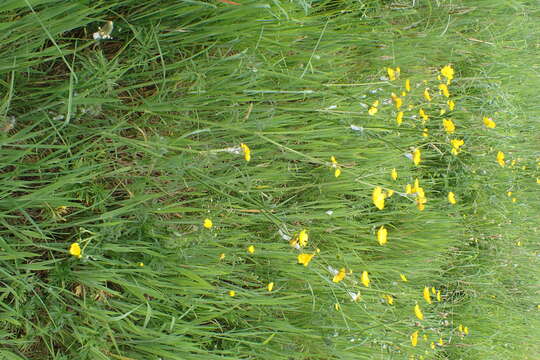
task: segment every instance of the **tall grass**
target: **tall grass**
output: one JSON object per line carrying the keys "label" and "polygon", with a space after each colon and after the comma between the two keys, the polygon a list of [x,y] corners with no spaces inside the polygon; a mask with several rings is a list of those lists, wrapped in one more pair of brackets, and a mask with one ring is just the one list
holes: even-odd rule
{"label": "tall grass", "polygon": [[[0,253],[1,357],[8,359],[471,359],[533,359],[540,349],[535,341],[538,324],[538,186],[540,152],[535,94],[539,5],[525,1],[439,1],[411,2],[349,1],[247,2],[240,5],[194,1],[184,2],[10,0],[1,4],[0,75],[2,90],[0,148]],[[457,109],[441,116],[447,100],[437,92],[439,69],[451,63],[457,73],[449,88]],[[408,78],[414,87],[404,99],[405,117],[398,127],[389,93],[401,93]],[[427,194],[426,210],[420,212],[405,186],[418,179]],[[372,204],[374,186],[396,191],[381,211]],[[113,40],[94,41],[91,35],[108,20],[114,21]],[[310,234],[307,247],[299,251],[288,243],[304,229]],[[441,291],[441,300],[429,304],[421,297],[425,286]],[[460,138],[466,143],[458,156],[450,155],[449,139]],[[449,115],[457,126],[455,135],[445,134],[440,121]],[[416,148],[422,149],[422,162],[416,167],[407,156]],[[380,246],[376,233],[383,224],[388,231],[388,244]],[[387,67],[401,67],[400,79],[388,81]],[[315,254],[308,266],[298,264],[298,253]],[[251,148],[252,160],[246,162],[239,147],[242,142]],[[489,130],[482,125],[483,116],[493,117],[498,127]],[[332,282],[334,269],[348,272],[343,282]],[[423,126],[417,112],[422,106],[432,118]],[[68,253],[74,241],[82,247],[81,259]],[[496,163],[497,150],[508,157],[504,169]],[[342,175],[335,177],[330,157],[335,156]],[[369,287],[361,284],[360,275],[366,270],[371,280]],[[414,317],[414,304],[422,306],[424,320]],[[368,108],[379,99],[378,114],[368,116]],[[421,94],[428,86],[434,98],[430,103]],[[445,198],[452,190],[458,203],[452,206]],[[420,337],[415,347],[409,338],[416,330]],[[213,221],[212,229],[202,227],[206,217]],[[466,336],[458,325],[469,327]],[[396,168],[397,181],[389,175]]]}

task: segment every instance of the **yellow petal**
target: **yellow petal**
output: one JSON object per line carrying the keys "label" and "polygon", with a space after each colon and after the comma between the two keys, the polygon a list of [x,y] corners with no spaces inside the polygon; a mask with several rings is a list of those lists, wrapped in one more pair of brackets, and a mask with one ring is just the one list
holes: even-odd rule
{"label": "yellow petal", "polygon": [[338,168],[336,168],[334,174],[336,178],[340,176],[341,174],[341,170]]}
{"label": "yellow petal", "polygon": [[423,296],[425,300],[428,304],[432,304],[431,295],[428,287],[424,287],[423,294]]}
{"label": "yellow petal", "polygon": [[379,243],[381,246],[386,244],[387,242],[387,230],[384,226],[384,225],[380,227],[377,233],[377,239]]}
{"label": "yellow petal", "polygon": [[410,337],[411,343],[413,347],[417,346],[418,340],[418,331],[416,331],[412,333]]}
{"label": "yellow petal", "polygon": [[445,130],[448,134],[453,134],[455,131],[455,126],[452,120],[448,119],[443,119],[443,126]]}
{"label": "yellow petal", "polygon": [[241,143],[240,145],[244,154],[244,157],[247,162],[249,162],[251,159],[251,153],[250,149],[247,144]]}
{"label": "yellow petal", "polygon": [[408,281],[407,277],[403,274],[401,272],[400,277],[400,279],[404,282],[408,282]]}
{"label": "yellow petal", "polygon": [[206,218],[203,222],[203,226],[208,229],[211,229],[213,225],[213,223],[211,219]]}
{"label": "yellow petal", "polygon": [[274,282],[270,282],[267,286],[267,290],[270,292],[272,291],[274,286]]}
{"label": "yellow petal", "polygon": [[405,82],[405,88],[407,92],[410,92],[411,90],[411,86],[410,81],[408,78]]}
{"label": "yellow petal", "polygon": [[80,258],[82,257],[82,252],[80,246],[77,242],[75,242],[70,245],[69,253],[73,256]]}
{"label": "yellow petal", "polygon": [[309,236],[306,229],[304,229],[299,233],[298,238],[298,242],[301,247],[303,247],[307,246],[309,238]]}
{"label": "yellow petal", "polygon": [[421,153],[420,149],[415,149],[413,153],[413,162],[417,167],[420,164],[421,160]]}
{"label": "yellow petal", "polygon": [[302,264],[307,267],[309,263],[312,259],[314,256],[314,254],[299,254],[297,258],[299,264]]}
{"label": "yellow petal", "polygon": [[376,186],[373,191],[372,196],[372,200],[374,205],[380,210],[384,209],[385,201],[385,195],[382,190],[381,186]]}
{"label": "yellow petal", "polygon": [[255,247],[252,245],[250,245],[247,249],[247,251],[251,254],[253,254],[255,251]]}
{"label": "yellow petal", "polygon": [[427,88],[426,87],[423,93],[424,98],[428,101],[432,101],[432,99],[429,93],[429,89]]}
{"label": "yellow petal", "polygon": [[503,152],[499,151],[498,150],[497,157],[497,161],[500,166],[503,167],[505,166],[505,156]]}
{"label": "yellow petal", "polygon": [[401,111],[397,113],[396,118],[396,122],[398,126],[401,125],[403,121],[403,117],[404,113]]}
{"label": "yellow petal", "polygon": [[420,320],[423,320],[424,318],[424,316],[419,305],[417,303],[414,308],[414,312],[416,317]]}
{"label": "yellow petal", "polygon": [[496,127],[496,124],[491,118],[485,117],[484,116],[483,121],[484,125],[488,128],[490,128],[492,129]]}
{"label": "yellow petal", "polygon": [[389,77],[389,80],[394,81],[396,78],[394,69],[390,68],[387,68],[387,72]]}
{"label": "yellow petal", "polygon": [[391,177],[393,180],[397,180],[398,176],[398,173],[396,169],[394,167],[391,172]]}
{"label": "yellow petal", "polygon": [[394,101],[396,108],[397,109],[399,110],[403,103],[402,99],[398,97],[396,97],[396,99]]}
{"label": "yellow petal", "polygon": [[369,287],[370,283],[370,281],[369,276],[367,271],[363,271],[361,275],[361,281],[362,283],[365,287]]}
{"label": "yellow petal", "polygon": [[346,275],[346,270],[345,268],[341,268],[339,272],[334,276],[332,281],[335,283],[338,283],[344,279]]}
{"label": "yellow petal", "polygon": [[456,204],[455,194],[453,192],[449,192],[448,195],[448,200],[452,205]]}
{"label": "yellow petal", "polygon": [[234,297],[236,294],[237,293],[233,290],[230,290],[228,293],[230,297]]}
{"label": "yellow petal", "polygon": [[445,84],[439,84],[438,88],[439,88],[444,96],[448,98],[450,95],[448,88],[449,87]]}
{"label": "yellow petal", "polygon": [[407,184],[405,190],[406,194],[411,194],[413,193],[411,184]]}

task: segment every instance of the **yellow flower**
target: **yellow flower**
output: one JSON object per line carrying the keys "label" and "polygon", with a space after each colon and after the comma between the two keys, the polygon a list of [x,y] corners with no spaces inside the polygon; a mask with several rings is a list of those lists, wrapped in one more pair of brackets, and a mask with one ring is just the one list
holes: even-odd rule
{"label": "yellow flower", "polygon": [[250,245],[247,249],[247,251],[251,254],[253,254],[255,251],[255,247],[252,245]]}
{"label": "yellow flower", "polygon": [[419,187],[417,189],[416,187],[417,198],[416,203],[417,201],[417,206],[420,211],[423,211],[425,208],[425,204],[427,201],[423,188]]}
{"label": "yellow flower", "polygon": [[420,164],[421,160],[421,153],[420,149],[415,149],[413,153],[413,161],[414,165],[418,166]]}
{"label": "yellow flower", "polygon": [[414,312],[416,317],[420,320],[423,320],[424,318],[424,316],[420,307],[417,303],[414,308]]}
{"label": "yellow flower", "polygon": [[373,106],[369,108],[368,113],[370,115],[374,115],[378,112],[378,108],[374,106]]}
{"label": "yellow flower", "polygon": [[442,346],[444,345],[444,341],[443,341],[442,337],[440,337],[438,343],[441,347]]}
{"label": "yellow flower", "polygon": [[415,193],[419,190],[417,189],[421,189],[419,182],[419,179],[417,178],[415,178],[414,185],[411,190],[412,193]]}
{"label": "yellow flower", "polygon": [[270,292],[272,291],[274,286],[274,282],[270,282],[267,286],[267,290]]}
{"label": "yellow flower", "polygon": [[448,98],[450,95],[448,88],[449,87],[445,84],[439,84],[438,87],[441,91],[444,96]]}
{"label": "yellow flower", "polygon": [[219,260],[223,260],[225,257],[225,253],[221,253],[219,257]]}
{"label": "yellow flower", "polygon": [[441,292],[439,289],[436,294],[436,298],[438,302],[439,301],[440,303],[441,299]]}
{"label": "yellow flower", "polygon": [[203,221],[203,226],[208,229],[211,229],[213,225],[213,223],[211,219],[207,218]]}
{"label": "yellow flower", "polygon": [[463,326],[461,323],[458,327],[458,331],[461,332],[463,332]]}
{"label": "yellow flower", "polygon": [[512,198],[512,203],[514,203],[518,200],[516,198]]}
{"label": "yellow flower", "polygon": [[387,68],[387,72],[389,77],[389,80],[393,81],[396,80],[396,77],[394,69],[390,68]]}
{"label": "yellow flower", "polygon": [[436,346],[434,345],[436,344],[432,341],[430,345],[430,347],[433,351],[434,350]]}
{"label": "yellow flower", "polygon": [[73,256],[80,258],[82,257],[82,252],[80,247],[78,243],[76,242],[75,242],[70,245],[69,253]]}
{"label": "yellow flower", "polygon": [[422,134],[423,137],[428,137],[429,133],[428,135],[428,129],[426,128],[424,128]]}
{"label": "yellow flower", "polygon": [[387,302],[389,305],[393,305],[394,299],[392,295],[385,295],[387,294],[383,295],[383,297]]}
{"label": "yellow flower", "polygon": [[397,113],[396,118],[396,122],[398,126],[401,125],[403,121],[403,117],[404,113],[401,111]]}
{"label": "yellow flower", "polygon": [[461,150],[460,148],[464,143],[464,141],[460,139],[452,139],[451,142],[452,148],[451,153],[456,156],[458,155]]}
{"label": "yellow flower", "polygon": [[540,178],[537,178],[536,181],[537,184],[540,184]]}
{"label": "yellow flower", "polygon": [[447,103],[449,110],[449,111],[453,111],[455,107],[455,102],[451,100],[448,100]]}
{"label": "yellow flower", "polygon": [[423,294],[423,296],[425,300],[428,304],[432,304],[431,295],[428,287],[424,287]]}
{"label": "yellow flower", "polygon": [[411,343],[413,347],[417,346],[418,340],[418,330],[414,332],[410,335],[410,337]]}
{"label": "yellow flower", "polygon": [[302,264],[307,267],[309,263],[312,259],[314,256],[314,254],[299,254],[297,258],[299,264]]}
{"label": "yellow flower", "polygon": [[382,190],[381,186],[376,186],[373,191],[372,196],[372,200],[374,205],[380,210],[384,209],[385,201],[385,195]]}
{"label": "yellow flower", "polygon": [[506,166],[505,165],[505,156],[503,152],[502,151],[498,151],[496,159],[497,159],[498,164],[502,167]]}
{"label": "yellow flower", "polygon": [[145,266],[143,262],[139,262],[138,265],[140,267],[144,267]]}
{"label": "yellow flower", "polygon": [[413,193],[411,184],[407,184],[405,189],[405,193],[407,194],[411,194]]}
{"label": "yellow flower", "polygon": [[408,78],[405,82],[405,88],[407,92],[410,92],[411,90],[411,86],[410,81]]}
{"label": "yellow flower", "polygon": [[446,110],[444,109],[440,109],[439,114],[441,116],[445,114],[446,112]]}
{"label": "yellow flower", "polygon": [[408,282],[408,280],[406,276],[404,274],[400,273],[400,279],[404,282]]}
{"label": "yellow flower", "polygon": [[345,268],[341,268],[338,273],[334,276],[332,281],[335,283],[338,283],[344,279],[346,275],[346,270]]}
{"label": "yellow flower", "polygon": [[241,143],[240,146],[244,154],[244,156],[245,160],[249,162],[251,159],[251,151],[247,144]]}
{"label": "yellow flower", "polygon": [[490,128],[492,129],[496,127],[496,123],[491,119],[493,118],[484,117],[483,120],[484,125],[488,128]]}
{"label": "yellow flower", "polygon": [[463,330],[466,336],[467,335],[469,334],[469,330],[468,327],[464,327],[464,330]]}
{"label": "yellow flower", "polygon": [[432,99],[429,93],[429,88],[425,88],[425,89],[423,93],[424,98],[428,101],[432,101]]}
{"label": "yellow flower", "polygon": [[306,229],[304,229],[299,233],[298,238],[298,242],[301,247],[306,247],[309,239],[309,236]]}
{"label": "yellow flower", "polygon": [[456,204],[455,194],[453,192],[449,192],[448,195],[448,200],[452,205]]}
{"label": "yellow flower", "polygon": [[387,229],[386,229],[383,224],[379,229],[377,233],[377,239],[379,243],[381,246],[386,244],[387,242]]}
{"label": "yellow flower", "polygon": [[450,119],[443,119],[443,126],[445,130],[448,134],[453,134],[455,131],[455,126],[452,120]]}
{"label": "yellow flower", "polygon": [[230,297],[234,297],[236,294],[237,293],[233,290],[230,290],[228,293]]}
{"label": "yellow flower", "polygon": [[454,70],[450,65],[446,65],[441,69],[441,73],[447,80],[447,85],[449,85],[451,81],[454,77]]}
{"label": "yellow flower", "polygon": [[337,311],[341,310],[339,309],[341,308],[339,303],[335,303],[334,306],[335,310]]}
{"label": "yellow flower", "polygon": [[397,97],[394,100],[394,102],[397,110],[398,108],[398,111],[403,104],[403,102],[401,98]]}
{"label": "yellow flower", "polygon": [[394,192],[394,190],[390,190],[392,189],[388,190],[386,193],[386,195],[389,199],[389,197],[393,196]]}
{"label": "yellow flower", "polygon": [[333,156],[331,156],[332,167],[335,169],[334,174],[336,178],[340,176],[341,172],[340,167],[339,169],[338,164],[336,158]]}
{"label": "yellow flower", "polygon": [[361,281],[362,283],[365,287],[369,287],[370,283],[370,281],[369,276],[367,271],[363,271],[361,275]]}
{"label": "yellow flower", "polygon": [[391,177],[393,180],[397,180],[398,176],[398,173],[396,169],[394,167],[391,172]]}
{"label": "yellow flower", "polygon": [[426,113],[423,108],[420,108],[419,113],[419,114],[423,120],[424,122],[428,120],[429,120],[429,116]]}

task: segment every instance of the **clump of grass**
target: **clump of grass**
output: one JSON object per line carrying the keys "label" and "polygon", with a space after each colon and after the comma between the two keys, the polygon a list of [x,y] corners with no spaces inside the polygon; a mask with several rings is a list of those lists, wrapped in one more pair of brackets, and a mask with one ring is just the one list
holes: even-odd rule
{"label": "clump of grass", "polygon": [[[163,3],[157,8],[129,0],[92,8],[82,3],[10,2],[4,6],[0,74],[5,95],[1,107],[0,155],[4,160],[0,178],[0,229],[3,315],[1,356],[10,359],[219,359],[345,359],[410,357],[522,359],[538,350],[530,330],[538,327],[538,294],[534,293],[534,255],[539,250],[529,234],[537,232],[537,204],[526,195],[537,191],[539,149],[534,141],[538,108],[530,99],[535,80],[515,75],[512,66],[524,66],[535,53],[527,40],[538,26],[527,17],[538,6],[516,1],[511,26],[507,26],[508,9],[489,1],[478,2],[475,9],[464,3],[384,4],[378,2],[262,3]],[[112,38],[94,42],[91,34],[113,20]],[[487,26],[478,26],[478,15],[487,8],[494,13]],[[456,73],[450,82],[439,70],[450,63]],[[482,117],[492,117],[497,125],[494,129],[483,126]],[[496,164],[497,151],[506,153],[505,167]],[[455,132],[444,129],[443,119],[453,120]],[[449,84],[450,98],[445,96],[440,84]],[[447,201],[449,191],[455,193],[456,205]],[[381,227],[388,231],[384,242],[378,235]],[[399,111],[404,111],[402,125],[395,122]],[[371,194],[380,186],[379,202]],[[465,144],[452,146],[451,140],[463,140]],[[422,121],[420,109],[430,116]]]}

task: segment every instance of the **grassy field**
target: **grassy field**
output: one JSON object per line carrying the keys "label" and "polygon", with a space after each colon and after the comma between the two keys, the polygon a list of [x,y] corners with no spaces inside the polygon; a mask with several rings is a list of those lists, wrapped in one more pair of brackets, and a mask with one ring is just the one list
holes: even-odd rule
{"label": "grassy field", "polygon": [[[323,360],[330,359],[538,359],[540,355],[540,200],[540,104],[537,100],[540,83],[540,4],[526,0],[279,1],[205,2],[199,1],[3,0],[0,9],[0,359],[121,359],[288,359]],[[94,40],[93,33],[107,34],[107,21],[114,21],[110,39]]]}

